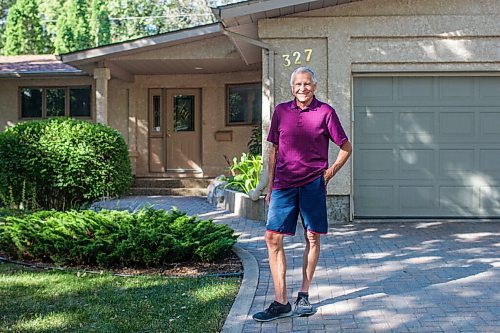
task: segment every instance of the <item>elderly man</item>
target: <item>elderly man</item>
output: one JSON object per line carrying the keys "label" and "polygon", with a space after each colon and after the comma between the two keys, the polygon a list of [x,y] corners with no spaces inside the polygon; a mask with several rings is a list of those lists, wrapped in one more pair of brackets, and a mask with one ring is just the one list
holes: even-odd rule
{"label": "elderly man", "polygon": [[[254,320],[263,322],[294,315],[307,316],[316,312],[308,299],[308,292],[315,270],[320,252],[320,235],[326,234],[328,229],[326,205],[326,186],[346,162],[352,152],[352,148],[336,114],[331,106],[316,99],[314,95],[317,85],[316,75],[309,67],[299,67],[291,75],[290,83],[294,100],[277,105],[274,112],[267,140],[273,144],[269,159],[269,191],[266,197],[266,201],[269,207],[265,238],[268,249],[270,268],[274,285],[275,299],[268,308],[253,315]],[[299,213],[302,218],[306,245],[303,257],[302,283],[295,304],[294,312],[288,300],[286,290],[286,258],[283,245],[284,235],[294,235]],[[328,148],[330,139],[341,148],[334,163],[328,168]]]}

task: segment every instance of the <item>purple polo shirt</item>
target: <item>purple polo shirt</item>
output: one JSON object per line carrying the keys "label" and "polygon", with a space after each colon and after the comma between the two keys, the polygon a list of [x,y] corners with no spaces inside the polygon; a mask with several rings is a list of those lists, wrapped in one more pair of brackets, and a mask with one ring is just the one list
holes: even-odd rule
{"label": "purple polo shirt", "polygon": [[273,189],[282,189],[302,186],[318,178],[328,167],[328,151],[329,141],[332,140],[336,145],[340,146],[348,140],[335,111],[331,106],[318,100],[314,97],[311,103],[306,109],[302,110],[298,107],[295,100],[279,104],[275,108],[267,140],[279,146],[276,161]]}

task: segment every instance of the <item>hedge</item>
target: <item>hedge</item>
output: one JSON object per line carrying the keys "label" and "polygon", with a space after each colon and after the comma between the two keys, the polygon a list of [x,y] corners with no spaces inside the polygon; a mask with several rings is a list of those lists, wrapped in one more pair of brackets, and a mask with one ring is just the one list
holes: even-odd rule
{"label": "hedge", "polygon": [[127,192],[132,180],[131,168],[127,145],[119,132],[105,125],[67,118],[55,118],[51,119],[20,123],[0,133],[0,201],[5,206],[13,207],[26,206],[37,208],[66,210],[76,207],[80,207],[103,197],[119,196]]}
{"label": "hedge", "polygon": [[64,212],[54,211],[40,211],[23,215],[0,217],[0,251],[12,258],[53,263],[65,265],[87,265],[103,267],[156,267],[164,264],[189,261],[213,261],[228,255],[237,238],[232,229],[225,225],[216,224],[210,220],[201,220],[176,210],[168,212],[146,208],[136,212],[102,210],[98,212],[92,210],[68,211]]}

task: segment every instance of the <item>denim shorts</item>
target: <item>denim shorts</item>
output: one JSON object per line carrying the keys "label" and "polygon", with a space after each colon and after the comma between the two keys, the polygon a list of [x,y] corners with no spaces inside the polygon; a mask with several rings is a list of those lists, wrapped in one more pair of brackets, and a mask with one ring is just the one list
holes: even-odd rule
{"label": "denim shorts", "polygon": [[326,234],[328,229],[326,205],[326,190],[323,175],[315,180],[307,184],[294,188],[272,190],[271,197],[267,220],[266,229],[271,232],[290,235],[295,235],[298,216],[300,214],[302,218],[304,229],[310,232],[318,234]]}

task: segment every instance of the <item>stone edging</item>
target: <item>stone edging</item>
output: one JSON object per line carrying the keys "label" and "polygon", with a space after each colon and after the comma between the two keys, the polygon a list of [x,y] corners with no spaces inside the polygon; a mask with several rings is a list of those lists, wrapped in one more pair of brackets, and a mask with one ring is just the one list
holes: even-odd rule
{"label": "stone edging", "polygon": [[238,293],[227,318],[221,331],[221,333],[241,333],[246,320],[247,320],[257,287],[259,278],[259,267],[257,261],[253,255],[236,244],[233,247],[233,251],[240,259],[242,261],[244,273],[241,285]]}

